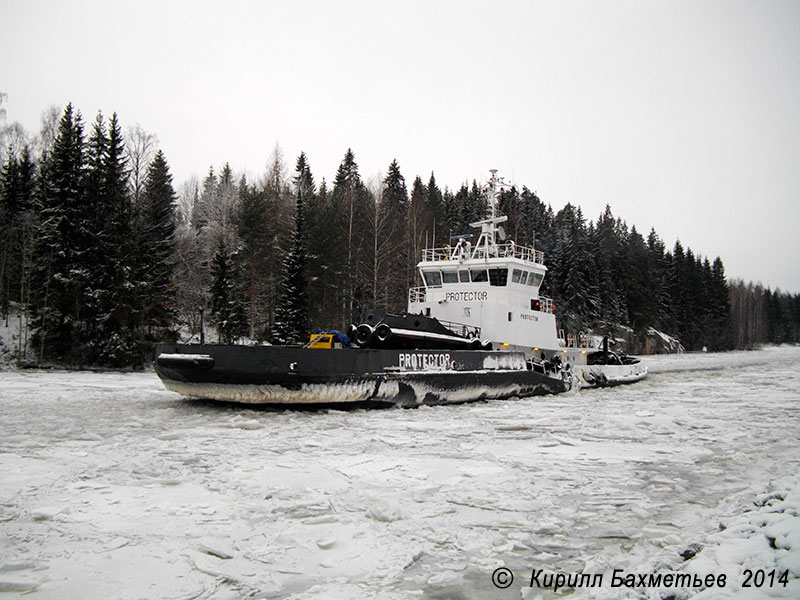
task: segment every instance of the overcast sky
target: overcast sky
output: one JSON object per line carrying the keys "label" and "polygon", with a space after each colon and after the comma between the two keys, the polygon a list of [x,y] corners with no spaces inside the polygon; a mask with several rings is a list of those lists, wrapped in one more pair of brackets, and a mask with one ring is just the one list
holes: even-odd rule
{"label": "overcast sky", "polygon": [[570,201],[595,220],[606,205],[645,235],[653,226],[670,249],[677,238],[701,255],[722,257],[729,277],[755,281],[796,293],[800,292],[800,2],[793,0],[548,1],[389,1],[281,2],[74,1],[0,0],[0,92],[6,94],[7,123],[18,121],[31,133],[38,131],[42,111],[71,101],[89,124],[100,109],[108,116],[116,110],[124,128],[138,123],[158,137],[179,189],[182,181],[228,162],[235,171],[259,177],[278,142],[292,171],[299,151],[306,151],[316,180],[331,180],[348,146],[353,149],[364,180],[384,171],[396,157],[409,186],[417,174],[427,181],[433,170],[440,185],[456,190],[464,181],[483,180],[491,168],[533,190],[556,211]]}

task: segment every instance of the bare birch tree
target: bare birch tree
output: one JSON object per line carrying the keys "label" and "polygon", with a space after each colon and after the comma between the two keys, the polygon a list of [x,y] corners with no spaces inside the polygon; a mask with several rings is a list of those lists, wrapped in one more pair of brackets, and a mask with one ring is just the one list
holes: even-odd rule
{"label": "bare birch tree", "polygon": [[55,105],[52,105],[42,112],[40,119],[40,131],[35,144],[35,150],[38,158],[44,157],[45,155],[49,154],[57,134],[58,125],[63,109]]}
{"label": "bare birch tree", "polygon": [[383,173],[378,173],[367,182],[367,188],[373,201],[366,216],[372,239],[370,274],[371,278],[371,302],[373,306],[387,308],[389,303],[387,282],[389,278],[389,272],[398,269],[400,265],[392,264],[391,258],[393,224],[391,220],[392,216],[388,211],[382,210],[383,194]]}
{"label": "bare birch tree", "polygon": [[155,134],[148,133],[138,123],[128,129],[128,133],[126,137],[126,156],[131,170],[129,179],[134,206],[139,206],[139,198],[148,168],[158,149],[158,139]]}

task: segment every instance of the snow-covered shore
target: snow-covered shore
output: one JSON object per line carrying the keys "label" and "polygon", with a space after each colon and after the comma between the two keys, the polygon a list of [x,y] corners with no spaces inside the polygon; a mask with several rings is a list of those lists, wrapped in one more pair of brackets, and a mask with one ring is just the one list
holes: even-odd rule
{"label": "snow-covered shore", "polygon": [[[757,496],[745,511],[722,518],[719,525],[720,531],[707,535],[702,542],[694,542],[683,552],[687,561],[674,571],[666,570],[662,573],[687,574],[703,578],[710,574],[726,574],[729,578],[724,589],[712,585],[693,595],[696,600],[715,598],[749,598],[764,597],[800,598],[800,474],[771,482],[767,491]],[[651,597],[664,598],[671,592],[666,588],[659,588]],[[675,594],[675,598],[688,598],[691,594],[687,593]]]}
{"label": "snow-covered shore", "polygon": [[[520,400],[407,410],[272,411],[185,400],[164,390],[153,374],[15,371],[0,373],[0,590],[30,598],[547,598],[561,595],[531,584],[532,572],[601,575],[602,585],[575,589],[573,598],[686,597],[700,588],[611,587],[613,573],[727,575],[727,587],[703,590],[698,597],[798,597],[798,476],[800,472],[800,348],[770,348],[760,352],[649,357],[651,376],[639,385]],[[742,589],[745,569],[789,570],[788,585]],[[495,588],[491,575],[501,567],[515,575],[508,588]],[[686,562],[680,552],[700,549]]]}

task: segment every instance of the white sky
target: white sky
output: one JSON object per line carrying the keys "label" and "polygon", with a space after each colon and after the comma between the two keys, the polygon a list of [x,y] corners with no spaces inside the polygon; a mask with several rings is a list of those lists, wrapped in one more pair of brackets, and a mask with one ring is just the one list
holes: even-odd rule
{"label": "white sky", "polygon": [[722,257],[728,275],[797,293],[800,287],[800,2],[771,0],[489,1],[184,2],[0,0],[0,92],[6,93],[7,122],[19,121],[31,133],[38,131],[42,111],[72,101],[90,124],[98,110],[118,113],[124,128],[137,123],[158,136],[178,186],[189,177],[228,162],[235,171],[260,176],[277,142],[291,171],[299,151],[306,151],[316,180],[331,180],[347,148],[352,147],[364,179],[384,171],[396,157],[409,186],[417,174],[427,181],[433,170],[440,185],[456,190],[462,182],[485,178],[490,167],[535,191],[557,211],[568,202],[581,206],[586,216],[596,220],[605,204],[645,235],[653,226],[670,249],[676,238],[699,254]]}

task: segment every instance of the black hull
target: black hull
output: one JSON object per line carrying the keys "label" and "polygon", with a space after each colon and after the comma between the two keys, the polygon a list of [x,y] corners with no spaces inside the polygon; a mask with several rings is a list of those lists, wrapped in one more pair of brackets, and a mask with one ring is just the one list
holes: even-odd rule
{"label": "black hull", "polygon": [[364,349],[315,349],[259,346],[184,345],[162,344],[155,348],[155,369],[167,388],[187,396],[223,401],[256,404],[299,404],[308,405],[364,403],[408,406],[467,402],[488,399],[502,399],[564,392],[569,387],[559,377],[528,369],[524,355],[518,353],[466,350],[411,351]]}

